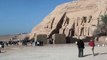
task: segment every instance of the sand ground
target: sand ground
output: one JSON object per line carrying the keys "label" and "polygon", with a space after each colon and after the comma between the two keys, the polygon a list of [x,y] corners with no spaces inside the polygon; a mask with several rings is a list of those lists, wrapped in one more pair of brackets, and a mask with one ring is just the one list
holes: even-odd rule
{"label": "sand ground", "polygon": [[76,45],[74,44],[57,44],[55,45],[49,45],[41,46],[40,47],[38,46],[33,47],[31,46],[24,47],[26,46],[21,47],[19,46],[15,47],[17,46],[10,47],[6,47],[6,48],[2,50],[2,53],[0,53],[0,60],[107,60],[107,46],[103,47],[95,47],[95,52],[96,56],[94,56],[90,53],[92,53],[90,48],[89,46],[85,46],[84,52],[84,56],[86,57],[78,58],[78,49]]}

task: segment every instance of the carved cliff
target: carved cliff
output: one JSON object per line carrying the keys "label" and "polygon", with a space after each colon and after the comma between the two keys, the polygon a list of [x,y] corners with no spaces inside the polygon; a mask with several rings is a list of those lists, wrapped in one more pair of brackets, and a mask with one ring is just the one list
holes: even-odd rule
{"label": "carved cliff", "polygon": [[75,38],[82,37],[86,37],[93,36],[93,33],[99,23],[101,19],[101,17],[100,19],[101,15],[103,15],[107,13],[107,0],[77,0],[79,1],[74,1],[62,4],[56,7],[55,10],[52,11],[40,24],[35,27],[34,28],[31,33],[30,36],[30,38],[32,38],[37,35],[40,34],[46,34],[50,39],[52,35],[55,34],[65,34],[67,38],[68,37],[77,37]]}

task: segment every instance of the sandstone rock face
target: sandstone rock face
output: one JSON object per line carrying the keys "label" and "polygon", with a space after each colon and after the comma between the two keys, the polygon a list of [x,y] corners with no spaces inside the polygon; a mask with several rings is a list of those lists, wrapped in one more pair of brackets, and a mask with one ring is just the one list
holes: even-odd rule
{"label": "sandstone rock face", "polygon": [[77,37],[75,38],[82,37],[86,37],[93,36],[93,33],[99,23],[101,19],[100,16],[106,14],[107,12],[107,0],[77,0],[79,1],[74,1],[62,4],[56,7],[55,10],[52,11],[40,24],[35,27],[34,28],[31,33],[30,36],[30,38],[32,38],[36,35],[40,34],[44,34],[48,35],[49,38],[51,38],[53,34],[65,34],[67,38],[68,37]]}
{"label": "sandstone rock face", "polygon": [[35,38],[36,43],[38,41],[43,41],[43,44],[47,44],[47,35],[37,35]]}
{"label": "sandstone rock face", "polygon": [[66,38],[64,34],[54,34],[53,36],[52,34],[53,44],[65,44],[66,42]]}

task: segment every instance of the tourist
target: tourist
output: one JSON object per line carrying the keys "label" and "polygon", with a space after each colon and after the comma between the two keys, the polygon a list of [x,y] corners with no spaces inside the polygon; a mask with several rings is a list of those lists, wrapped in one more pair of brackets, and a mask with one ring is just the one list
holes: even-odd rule
{"label": "tourist", "polygon": [[1,54],[2,45],[0,43],[0,52]]}
{"label": "tourist", "polygon": [[77,41],[78,51],[79,49],[78,57],[83,57],[83,54],[84,44],[83,40],[79,40]]}
{"label": "tourist", "polygon": [[91,48],[93,56],[94,56],[94,49],[95,45],[94,40],[91,39],[89,43],[89,45]]}

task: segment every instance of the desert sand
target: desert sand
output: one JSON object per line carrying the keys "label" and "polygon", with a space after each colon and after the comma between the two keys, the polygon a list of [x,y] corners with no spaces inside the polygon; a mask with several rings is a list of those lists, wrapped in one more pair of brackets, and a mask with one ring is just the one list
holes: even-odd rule
{"label": "desert sand", "polygon": [[78,49],[76,45],[74,44],[54,44],[56,45],[52,45],[38,46],[30,46],[24,47],[26,46],[18,47],[20,46],[15,47],[17,46],[10,47],[6,47],[6,48],[2,50],[2,53],[0,53],[0,60],[107,60],[107,46],[103,47],[102,46],[98,47],[96,45],[95,50],[95,56],[92,55],[91,52],[92,54],[90,47],[86,45],[84,51],[84,57],[80,58],[78,56]]}

